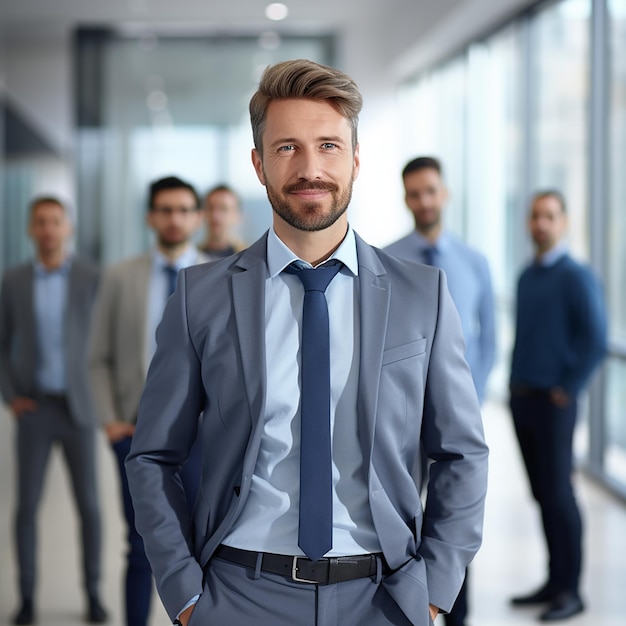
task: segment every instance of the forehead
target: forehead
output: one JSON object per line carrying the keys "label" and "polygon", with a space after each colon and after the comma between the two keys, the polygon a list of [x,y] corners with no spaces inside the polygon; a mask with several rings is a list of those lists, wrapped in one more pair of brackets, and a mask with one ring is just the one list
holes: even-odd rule
{"label": "forehead", "polygon": [[32,218],[39,218],[44,216],[65,217],[65,209],[60,205],[55,202],[41,202],[33,207],[32,214]]}
{"label": "forehead", "polygon": [[268,106],[264,134],[264,140],[270,142],[286,139],[315,139],[334,136],[349,139],[351,135],[351,127],[347,118],[333,105],[329,101],[321,99],[299,98],[286,98],[272,101]]}
{"label": "forehead", "polygon": [[206,201],[207,205],[219,204],[222,205],[224,204],[233,205],[237,204],[237,200],[235,196],[232,192],[225,190],[220,190],[211,193],[207,196]]}
{"label": "forehead", "polygon": [[429,167],[417,170],[409,173],[404,176],[404,184],[408,187],[437,186],[441,185],[442,182],[440,174],[434,169]]}
{"label": "forehead", "polygon": [[550,216],[555,217],[563,215],[562,207],[558,199],[552,196],[548,196],[538,199],[534,202],[531,211],[531,216]]}
{"label": "forehead", "polygon": [[176,188],[172,189],[166,189],[158,191],[155,196],[153,202],[154,206],[191,206],[195,207],[196,201],[194,194],[189,189],[183,188]]}

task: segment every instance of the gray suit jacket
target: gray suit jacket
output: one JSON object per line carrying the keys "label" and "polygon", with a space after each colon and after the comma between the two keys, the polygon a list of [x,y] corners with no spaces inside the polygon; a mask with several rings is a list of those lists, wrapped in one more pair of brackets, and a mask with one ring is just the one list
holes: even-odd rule
{"label": "gray suit jacket", "polygon": [[[17,396],[33,397],[37,392],[35,376],[37,359],[36,328],[33,298],[34,267],[31,261],[11,269],[4,274],[0,298],[0,388],[5,401],[9,403]],[[92,401],[87,376],[86,353],[92,309],[98,285],[99,272],[95,264],[83,259],[73,258],[69,276],[69,290],[65,320],[64,339],[67,394],[72,419],[79,426],[93,425],[95,420]]]}
{"label": "gray suit jacket", "polygon": [[[146,351],[148,292],[151,277],[152,257],[150,252],[115,264],[107,269],[97,296],[89,345],[89,376],[99,418],[102,423],[120,421],[134,423],[147,374]],[[206,256],[198,251],[197,263],[206,261]]]}
{"label": "gray suit jacket", "polygon": [[[414,624],[428,624],[428,602],[449,611],[459,590],[466,566],[480,546],[487,471],[487,455],[479,407],[469,369],[464,359],[464,343],[458,317],[440,270],[397,259],[369,246],[357,237],[361,326],[361,348],[358,399],[359,437],[369,466],[368,479],[372,517],[387,561],[397,571],[384,579],[385,587]],[[237,518],[247,498],[262,434],[266,382],[264,352],[264,287],[268,277],[265,236],[246,251],[217,263],[185,270],[157,333],[158,347],[149,372],[127,468],[136,517],[166,610],[172,618],[193,595],[202,593],[203,568]],[[189,452],[199,427],[204,452],[200,495],[191,520],[176,473]],[[423,511],[420,496],[424,456],[431,460],[427,505]]]}

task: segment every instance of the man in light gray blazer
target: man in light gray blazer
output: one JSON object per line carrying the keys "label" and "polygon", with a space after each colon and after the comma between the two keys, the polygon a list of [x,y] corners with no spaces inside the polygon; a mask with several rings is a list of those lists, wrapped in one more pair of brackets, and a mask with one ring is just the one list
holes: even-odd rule
{"label": "man in light gray blazer", "polygon": [[[198,197],[192,185],[176,177],[166,177],[151,183],[146,219],[156,238],[156,245],[151,251],[111,266],[105,273],[95,306],[89,351],[90,378],[98,412],[118,465],[123,508],[127,524],[129,548],[125,578],[125,617],[127,626],[145,626],[148,618],[153,582],[151,570],[145,555],[142,539],[135,530],[134,513],[128,490],[124,460],[129,450],[135,428],[139,401],[145,382],[149,362],[156,347],[154,336],[166,302],[173,289],[179,269],[207,260],[193,245],[192,237],[202,224]],[[199,447],[194,462],[187,464],[184,476],[189,501],[193,502],[199,481]]]}
{"label": "man in light gray blazer", "polygon": [[86,373],[86,350],[92,307],[99,279],[98,269],[90,262],[69,255],[66,245],[72,231],[70,220],[63,204],[55,197],[39,197],[32,202],[29,219],[29,233],[36,250],[36,260],[8,270],[3,278],[0,299],[0,390],[16,420],[17,432],[17,511],[15,523],[21,605],[13,620],[17,624],[29,624],[35,621],[34,597],[36,578],[36,517],[50,452],[54,444],[60,444],[68,467],[81,521],[84,583],[88,599],[88,620],[94,624],[107,621],[98,596],[101,558],[101,523],[97,492],[95,462],[95,418]]}
{"label": "man in light gray blazer", "polygon": [[[272,229],[246,251],[218,262],[184,270],[157,334],[158,347],[150,369],[127,467],[136,516],[163,602],[173,622],[188,626],[215,624],[283,626],[340,626],[429,625],[439,611],[449,611],[461,585],[465,568],[480,545],[487,470],[487,453],[476,394],[464,355],[461,326],[442,271],[396,259],[364,243],[349,226],[346,211],[360,164],[356,131],[362,100],[354,81],[340,71],[305,60],[283,62],[267,68],[250,103],[254,142],[253,165],[274,210]],[[176,474],[198,435],[203,447],[201,493],[191,517]],[[326,454],[330,460],[331,515],[320,515],[320,534],[299,511],[311,498],[309,482],[327,471]],[[299,271],[310,275],[335,274],[325,291],[327,321],[311,326],[310,291]],[[328,328],[319,362],[326,384],[310,364],[310,333]],[[320,459],[302,454],[318,431],[330,430],[330,444],[315,444]],[[431,461],[425,509],[420,496],[424,456]],[[307,541],[325,539],[328,523],[330,542],[321,558],[312,552]],[[300,434],[311,417],[319,419],[306,437]],[[314,381],[320,384],[312,404],[309,394]]]}

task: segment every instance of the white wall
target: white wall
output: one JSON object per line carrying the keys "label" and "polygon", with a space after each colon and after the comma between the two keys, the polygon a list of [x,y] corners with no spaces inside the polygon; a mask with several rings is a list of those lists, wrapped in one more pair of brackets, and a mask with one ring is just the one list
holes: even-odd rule
{"label": "white wall", "polygon": [[71,75],[71,54],[69,33],[65,31],[53,36],[14,40],[9,41],[6,45],[6,89],[11,100],[17,104],[21,113],[49,142],[61,155],[72,149],[72,105],[73,93]]}
{"label": "white wall", "polygon": [[[73,98],[71,53],[69,32],[42,33],[26,39],[7,38],[4,47],[4,68],[0,63],[0,89],[4,86],[4,92],[8,102],[22,117],[54,150],[56,156],[46,155],[29,162],[33,184],[32,194],[54,194],[73,202],[75,197],[75,183],[72,162],[72,153],[74,137],[73,126]],[[20,159],[12,159],[11,164],[20,168]]]}

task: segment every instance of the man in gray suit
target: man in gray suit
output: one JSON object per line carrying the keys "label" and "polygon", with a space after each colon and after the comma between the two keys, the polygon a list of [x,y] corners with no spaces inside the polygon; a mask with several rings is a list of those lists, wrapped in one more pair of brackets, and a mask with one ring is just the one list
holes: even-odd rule
{"label": "man in gray suit", "polygon": [[[357,124],[362,98],[353,80],[338,70],[300,59],[268,67],[250,104],[254,143],[252,162],[274,210],[272,228],[247,250],[216,263],[183,271],[157,334],[158,347],[150,369],[127,467],[138,523],[164,605],[172,620],[185,626],[209,624],[287,626],[430,625],[438,612],[450,610],[462,582],[465,569],[480,545],[488,459],[477,398],[466,361],[459,319],[440,270],[397,259],[364,243],[349,226],[346,211],[359,167]],[[203,442],[202,482],[196,508],[190,517],[176,475],[197,434]],[[432,461],[425,509],[421,506],[422,454]],[[306,285],[320,273],[334,276],[327,287]],[[312,528],[304,510],[316,519]],[[319,293],[325,289],[325,301],[321,307]],[[319,352],[311,335],[319,336]]]}
{"label": "man in gray suit", "polygon": [[36,578],[36,516],[49,455],[53,445],[60,444],[69,471],[81,521],[84,583],[88,601],[87,620],[92,623],[105,623],[107,616],[98,597],[101,555],[101,524],[96,485],[95,454],[95,419],[86,376],[86,349],[91,312],[99,277],[98,269],[91,263],[68,254],[67,243],[73,229],[65,206],[55,197],[41,197],[33,201],[30,208],[29,233],[36,250],[36,259],[7,271],[3,278],[0,296],[0,387],[5,401],[16,419],[17,433],[17,511],[15,522],[20,590],[22,603],[12,622],[16,624],[32,624],[35,619],[34,597]]}
{"label": "man in gray suit", "polygon": [[[132,441],[140,397],[144,386],[148,365],[156,347],[154,335],[168,297],[173,290],[178,271],[193,264],[205,261],[206,257],[193,246],[192,237],[202,224],[198,197],[192,185],[176,177],[167,177],[151,183],[146,220],[156,237],[156,245],[151,251],[113,265],[105,273],[95,306],[89,352],[90,377],[99,415],[118,465],[122,500],[127,526],[129,548],[125,578],[125,617],[127,626],[143,626],[147,623],[153,584],[152,573],[145,554],[142,540],[135,530],[134,513],[128,489],[124,462]],[[195,499],[199,480],[199,450],[197,446],[192,461],[186,465],[183,476],[190,507]]]}

